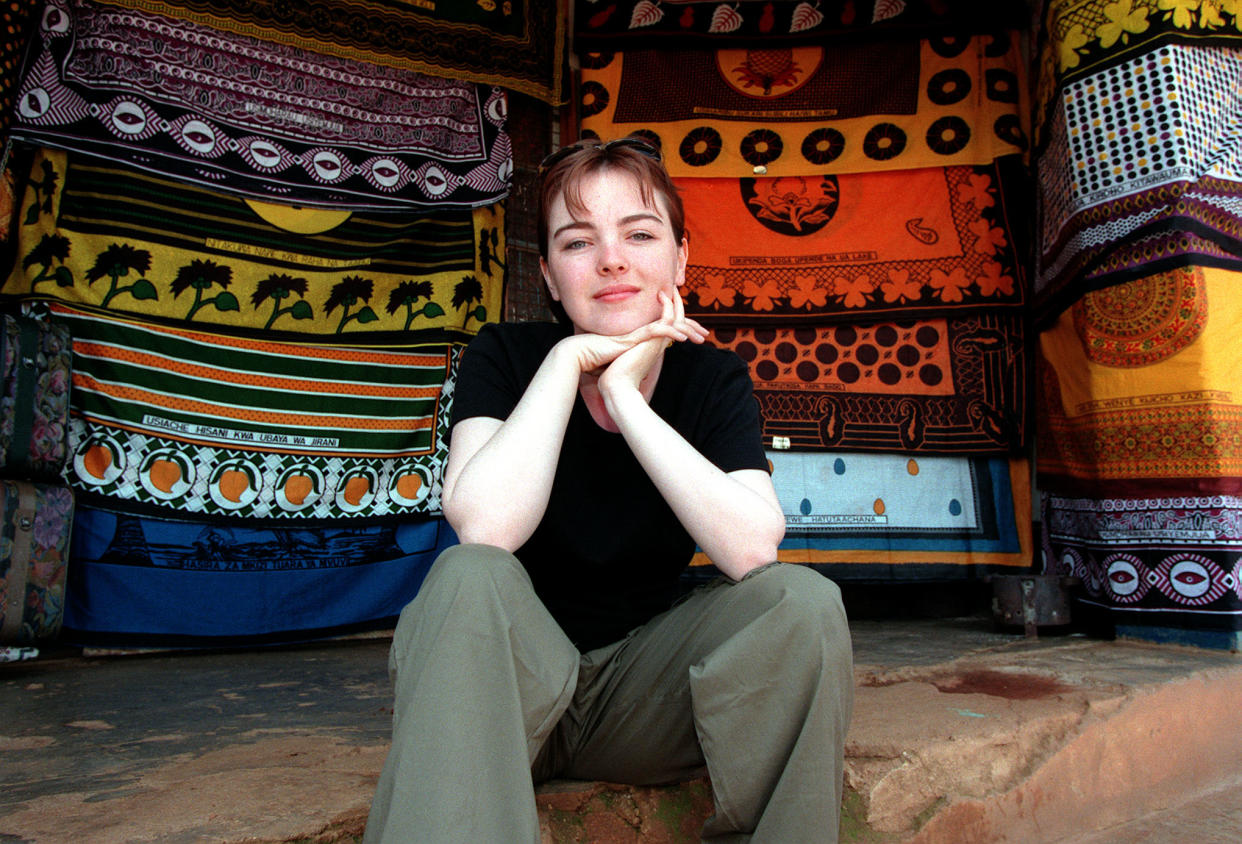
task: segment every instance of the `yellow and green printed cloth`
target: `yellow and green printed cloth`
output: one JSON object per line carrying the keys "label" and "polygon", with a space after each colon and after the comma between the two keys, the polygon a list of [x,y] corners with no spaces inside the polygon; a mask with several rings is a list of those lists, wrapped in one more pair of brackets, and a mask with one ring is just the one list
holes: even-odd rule
{"label": "yellow and green printed cloth", "polygon": [[637,133],[660,145],[669,173],[675,177],[803,176],[987,163],[1000,156],[1026,152],[1028,92],[1020,38],[1015,31],[967,38],[853,42],[831,46],[785,46],[707,50],[644,50],[583,56],[578,107],[583,133],[608,139]]}
{"label": "yellow and green printed cloth", "polygon": [[454,366],[462,344],[428,343],[399,349],[295,344],[245,338],[102,315],[57,303],[51,306],[52,319],[69,327],[74,346],[68,480],[77,493],[122,511],[255,520],[297,521],[427,514],[437,511]]}
{"label": "yellow and green printed cloth", "polygon": [[300,342],[407,344],[412,332],[434,331],[464,340],[501,315],[504,274],[504,205],[407,215],[341,211],[258,202],[149,174],[139,169],[48,149],[36,154],[19,211],[15,266],[0,291],[4,296],[57,301],[135,317]]}

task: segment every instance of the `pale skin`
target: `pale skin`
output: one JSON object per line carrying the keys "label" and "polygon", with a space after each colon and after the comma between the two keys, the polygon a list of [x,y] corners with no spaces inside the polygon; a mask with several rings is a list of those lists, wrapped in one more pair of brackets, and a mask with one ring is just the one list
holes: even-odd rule
{"label": "pale skin", "polygon": [[484,417],[465,419],[454,428],[443,484],[443,512],[462,542],[491,544],[514,552],[531,536],[546,510],[563,436],[577,394],[581,394],[597,425],[621,435],[681,523],[720,570],[735,581],[754,568],[774,560],[784,532],[784,517],[768,473],[761,470],[721,471],[658,416],[648,404],[657,382],[666,347],[673,342],[703,343],[707,330],[686,316],[678,289],[684,283],[689,244],[674,237],[664,198],[656,193],[654,206],[644,201],[636,179],[623,171],[607,168],[588,176],[582,185],[583,211],[575,216],[561,197],[548,214],[549,250],[540,267],[553,299],[561,303],[574,326],[574,333],[553,347],[507,420]]}

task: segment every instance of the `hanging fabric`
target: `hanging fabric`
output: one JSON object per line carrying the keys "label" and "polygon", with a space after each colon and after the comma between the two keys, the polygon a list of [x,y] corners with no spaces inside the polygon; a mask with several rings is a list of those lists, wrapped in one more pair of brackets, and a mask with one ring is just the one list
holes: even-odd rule
{"label": "hanging fabric", "polygon": [[42,45],[22,80],[12,131],[14,138],[128,164],[161,176],[260,199],[343,208],[394,211],[487,205],[505,197],[512,168],[511,142],[505,132],[506,94],[500,89],[315,53],[160,15],[121,9],[88,0],[64,0],[47,8],[39,34]]}

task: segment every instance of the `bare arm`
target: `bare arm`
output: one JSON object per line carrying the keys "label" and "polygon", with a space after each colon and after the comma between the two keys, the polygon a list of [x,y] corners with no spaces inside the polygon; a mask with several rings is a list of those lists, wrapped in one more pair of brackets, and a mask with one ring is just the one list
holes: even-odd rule
{"label": "bare arm", "polygon": [[546,510],[564,434],[582,374],[604,367],[626,351],[649,341],[661,349],[667,341],[691,339],[685,328],[662,322],[651,323],[619,338],[581,333],[564,339],[551,349],[507,420],[484,417],[463,420],[454,427],[443,481],[442,504],[445,516],[463,542],[489,543],[512,551],[524,544],[534,531]]}
{"label": "bare arm", "polygon": [[[763,470],[743,470],[726,473],[714,465],[650,408],[637,386],[663,348],[658,341],[649,341],[619,356],[601,376],[599,387],[610,415],[649,477],[698,545],[727,576],[738,580],[753,568],[777,560],[777,547],[784,535],[785,519],[769,475]],[[675,309],[675,320],[684,318],[679,297],[670,307]]]}
{"label": "bare arm", "polygon": [[763,470],[743,470],[725,473],[701,454],[650,408],[635,391],[605,393],[607,406],[628,444],[670,507],[698,545],[727,576],[738,580],[753,568],[777,560],[777,547],[784,535],[785,525],[783,514],[769,475]]}

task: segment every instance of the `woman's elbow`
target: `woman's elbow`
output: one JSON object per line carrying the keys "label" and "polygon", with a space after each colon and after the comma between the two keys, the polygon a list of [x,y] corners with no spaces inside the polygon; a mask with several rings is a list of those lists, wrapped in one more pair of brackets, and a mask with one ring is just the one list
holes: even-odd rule
{"label": "woman's elbow", "polygon": [[513,553],[524,543],[527,537],[494,518],[490,518],[466,508],[457,507],[450,501],[445,501],[442,506],[445,519],[453,529],[460,543],[465,544],[482,544],[494,546]]}
{"label": "woman's elbow", "polygon": [[733,541],[720,555],[719,559],[712,557],[718,568],[732,579],[739,580],[750,571],[778,560],[779,545],[784,536],[784,525],[782,521],[776,529],[768,528],[751,532],[747,541]]}

